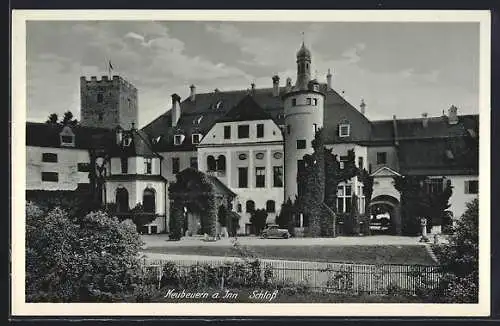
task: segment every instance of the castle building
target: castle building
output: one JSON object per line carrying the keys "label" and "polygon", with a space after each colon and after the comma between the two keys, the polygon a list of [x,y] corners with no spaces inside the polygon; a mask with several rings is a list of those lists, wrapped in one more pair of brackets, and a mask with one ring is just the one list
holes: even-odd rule
{"label": "castle building", "polygon": [[[90,186],[89,171],[97,167],[103,180],[98,192],[103,202],[116,205],[118,213],[140,206],[143,214],[154,214],[154,218],[143,231],[149,233],[168,232],[170,205],[167,186],[175,181],[178,173],[190,167],[209,175],[211,181],[232,199],[232,210],[240,215],[239,234],[251,234],[250,216],[255,209],[265,209],[268,213],[268,222],[273,223],[284,201],[297,197],[297,173],[303,166],[303,156],[313,152],[311,143],[318,129],[323,128],[325,146],[336,154],[342,167],[350,150],[354,151],[356,166],[369,172],[374,178],[371,207],[384,207],[394,215],[400,203],[400,196],[393,184],[393,176],[422,175],[429,177],[428,191],[441,191],[448,181],[453,187],[450,211],[458,218],[465,210],[465,203],[478,196],[478,151],[479,115],[459,115],[457,107],[451,106],[443,116],[429,117],[426,113],[417,118],[370,121],[365,115],[368,105],[362,100],[358,109],[344,99],[334,88],[334,75],[328,70],[325,84],[311,78],[312,53],[303,43],[296,55],[297,73],[295,85],[289,77],[282,87],[279,76],[271,76],[270,87],[259,88],[253,83],[249,89],[225,91],[218,90],[197,94],[195,85],[189,86],[189,94],[184,100],[177,94],[171,95],[171,105],[155,119],[139,130],[134,127],[138,116],[138,93],[135,87],[120,77],[81,78],[81,123],[75,126],[27,122],[27,191],[76,190]],[[356,177],[339,184],[337,191],[337,209],[340,214],[350,211],[352,195],[358,196],[359,213],[365,214],[363,183]],[[188,225],[189,230],[197,229]]]}

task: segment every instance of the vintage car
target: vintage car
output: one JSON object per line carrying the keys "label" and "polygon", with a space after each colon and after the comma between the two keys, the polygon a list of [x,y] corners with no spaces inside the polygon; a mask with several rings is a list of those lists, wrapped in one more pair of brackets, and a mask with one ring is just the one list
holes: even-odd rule
{"label": "vintage car", "polygon": [[280,229],[278,225],[274,224],[270,224],[262,231],[261,236],[263,238],[282,238],[286,239],[290,237],[290,234],[287,229]]}

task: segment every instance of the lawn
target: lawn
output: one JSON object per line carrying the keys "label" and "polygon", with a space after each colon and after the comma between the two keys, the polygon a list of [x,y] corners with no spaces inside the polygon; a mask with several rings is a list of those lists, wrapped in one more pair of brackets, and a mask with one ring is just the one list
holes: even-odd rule
{"label": "lawn", "polygon": [[[297,246],[246,246],[244,247],[256,257],[266,259],[301,260],[321,262],[337,262],[373,264],[411,264],[432,265],[436,264],[429,254],[424,246],[418,245],[357,245],[331,246],[319,245]],[[236,257],[240,256],[238,252],[230,246],[204,246],[188,245],[190,246],[160,247],[151,247],[143,250],[147,252],[168,254],[191,255],[217,256]]]}

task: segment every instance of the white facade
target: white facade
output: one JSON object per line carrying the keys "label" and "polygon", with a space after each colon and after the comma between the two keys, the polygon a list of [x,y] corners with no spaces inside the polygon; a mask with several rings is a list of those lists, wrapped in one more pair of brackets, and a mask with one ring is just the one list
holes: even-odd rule
{"label": "white facade", "polygon": [[83,165],[91,163],[88,150],[72,148],[38,147],[34,146],[26,146],[26,161],[27,166],[26,173],[26,190],[65,190],[69,191],[76,190],[79,183],[89,183],[89,174],[87,170],[79,171],[79,162],[81,170]]}
{"label": "white facade", "polygon": [[479,179],[477,175],[455,175],[453,176],[446,176],[445,179],[451,180],[452,190],[452,194],[449,200],[450,206],[449,210],[453,213],[454,219],[459,219],[466,210],[467,208],[467,203],[478,197],[478,192],[474,193],[470,193],[473,188],[466,184],[471,181],[478,181]]}
{"label": "white facade", "polygon": [[[233,200],[233,209],[241,216],[239,233],[248,233],[250,220],[251,210],[247,210],[247,202],[253,201],[255,209],[269,209],[267,222],[273,224],[283,202],[284,168],[283,145],[281,130],[272,120],[256,120],[254,121],[230,122],[217,123],[207,134],[198,147],[198,166],[200,171],[215,176],[238,196]],[[249,125],[249,138],[238,138],[237,130],[239,125]],[[263,125],[263,137],[257,137],[257,125]],[[231,129],[230,139],[224,138],[224,127]],[[213,157],[216,166],[210,166],[210,161]],[[225,162],[221,168],[221,159]],[[272,201],[274,205],[267,202]],[[281,176],[275,175],[281,173]]]}

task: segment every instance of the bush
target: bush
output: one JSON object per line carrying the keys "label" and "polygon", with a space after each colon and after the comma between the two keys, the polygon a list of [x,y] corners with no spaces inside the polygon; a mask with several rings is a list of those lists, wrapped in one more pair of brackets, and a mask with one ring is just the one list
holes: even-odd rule
{"label": "bush", "polygon": [[68,215],[63,209],[55,208],[46,214],[31,203],[27,203],[26,210],[26,296],[28,302],[89,302],[116,301],[132,294],[140,279],[141,275],[138,259],[138,253],[142,243],[134,225],[129,221],[121,222],[101,212],[90,213],[76,223]]}
{"label": "bush", "polygon": [[473,201],[467,204],[467,209],[458,222],[449,238],[449,243],[438,248],[435,252],[441,264],[442,270],[445,274],[440,286],[446,299],[450,302],[478,302],[479,266],[478,216],[478,199],[474,199]]}

